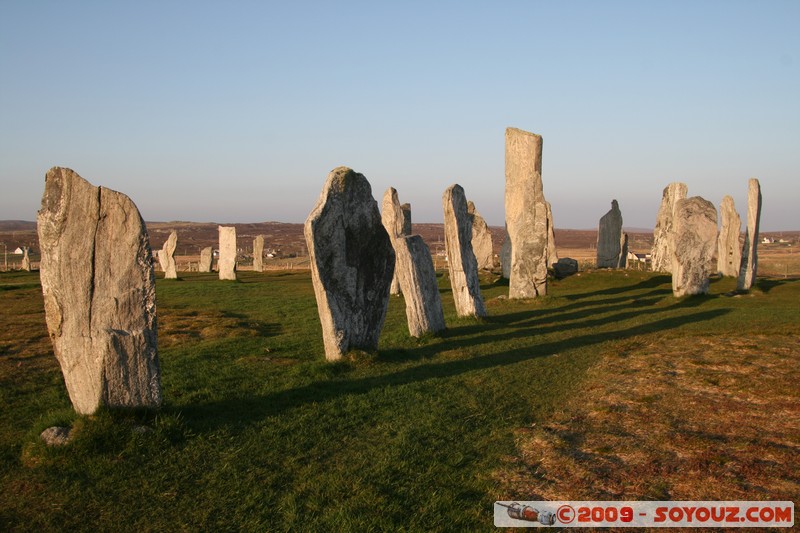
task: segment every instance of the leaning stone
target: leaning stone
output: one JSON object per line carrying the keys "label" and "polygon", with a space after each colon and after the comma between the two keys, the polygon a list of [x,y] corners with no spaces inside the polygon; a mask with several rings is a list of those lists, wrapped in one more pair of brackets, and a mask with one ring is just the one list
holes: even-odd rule
{"label": "leaning stone", "polygon": [[558,262],[558,256],[554,233],[554,227],[552,211],[550,202],[546,202],[548,234],[548,255],[547,264],[552,265]]}
{"label": "leaning stone", "polygon": [[232,226],[227,227],[223,226],[219,226],[219,254],[218,267],[220,280],[237,280],[236,269],[236,228]]}
{"label": "leaning stone", "polygon": [[514,128],[507,128],[505,160],[506,169],[505,206],[507,230],[512,245],[509,278],[509,299],[530,298],[547,294],[548,232],[547,207],[543,192],[541,172],[542,158],[542,137],[538,135]]}
{"label": "leaning stone", "polygon": [[340,359],[350,349],[376,350],[389,303],[389,288],[394,271],[395,255],[388,235],[382,224],[380,214],[369,183],[365,177],[346,167],[338,167],[330,172],[317,203],[305,222],[304,232],[309,254],[311,273],[322,329],[326,358],[331,361]]}
{"label": "leaning stone", "polygon": [[211,272],[212,263],[213,257],[213,251],[212,247],[206,247],[201,250],[199,263],[198,270],[200,272]]}
{"label": "leaning stone", "polygon": [[[411,206],[407,203],[400,205],[396,189],[390,187],[384,194],[382,202],[381,216],[384,227],[389,235],[393,245],[395,239],[410,235],[412,230],[411,215]],[[398,296],[401,292],[401,287],[397,275],[397,270],[395,267],[395,272],[390,287],[390,294]]]}
{"label": "leaning stone", "polygon": [[675,209],[678,201],[686,198],[688,189],[685,183],[673,182],[664,189],[654,231],[654,240],[651,255],[651,267],[653,271],[671,273],[674,250],[674,223]]}
{"label": "leaning stone", "polygon": [[151,260],[152,254],[145,225],[134,203],[124,194],[101,187],[94,187],[70,169],[55,167],[47,172],[41,210],[38,215],[38,233],[42,254],[40,275],[48,330],[74,409],[81,414],[92,414],[100,407],[153,408],[161,405],[160,371],[157,348],[156,303],[155,280]]}
{"label": "leaning stone", "polygon": [[562,279],[578,272],[579,268],[578,261],[571,258],[560,258],[557,262],[552,265],[556,279]]}
{"label": "leaning stone", "polygon": [[470,217],[472,226],[472,235],[471,242],[479,270],[492,270],[494,263],[491,232],[485,220],[477,211],[475,205],[472,201],[468,201],[467,206],[468,217]]}
{"label": "leaning stone", "polygon": [[396,267],[395,272],[399,281],[405,302],[408,328],[411,336],[418,337],[424,334],[442,331],[446,328],[436,275],[430,250],[419,235],[398,237],[393,243],[396,256]]}
{"label": "leaning stone", "polygon": [[599,222],[596,255],[596,264],[597,268],[618,268],[620,263],[621,247],[621,243],[623,239],[622,229],[623,221],[617,200],[612,200],[612,209],[602,217]]}
{"label": "leaning stone", "polygon": [[68,444],[71,439],[71,428],[67,427],[54,426],[46,429],[40,434],[40,437],[47,446],[62,446]]}
{"label": "leaning stone", "polygon": [[[174,253],[177,247],[177,231],[172,231],[169,237],[163,245],[162,250],[164,257],[164,262],[165,266],[164,270],[165,274],[164,279],[177,279],[176,264],[175,265]],[[161,253],[159,253],[159,258],[161,261]]]}
{"label": "leaning stone", "polygon": [[672,267],[672,286],[675,297],[708,293],[711,260],[715,252],[717,232],[717,214],[713,204],[700,197],[693,197],[680,200],[676,203],[674,223],[674,242],[675,248]]}
{"label": "leaning stone", "polygon": [[505,234],[505,238],[500,251],[500,257],[502,273],[502,277],[505,279],[510,279],[511,265],[511,255],[512,245],[510,237],[506,228]]}
{"label": "leaning stone", "polygon": [[717,246],[717,254],[718,258],[717,267],[718,272],[723,276],[738,276],[741,263],[741,245],[740,241],[741,221],[740,217],[735,208],[734,201],[731,196],[727,195],[723,198],[720,208],[720,216],[721,228],[719,234]]}
{"label": "leaning stone", "polygon": [[256,272],[263,272],[263,259],[264,239],[263,235],[259,235],[254,239],[253,246],[253,270]]}
{"label": "leaning stone", "polygon": [[470,220],[467,211],[467,203],[463,188],[459,185],[455,184],[446,189],[443,199],[445,242],[451,286],[458,316],[470,316],[481,317],[486,315],[483,300],[481,295],[477,264],[471,243],[472,232]]}
{"label": "leaning stone", "polygon": [[762,200],[760,184],[757,179],[753,178],[749,180],[748,201],[748,217],[747,230],[743,247],[738,280],[737,283],[737,290],[748,290],[754,285],[757,274],[757,248],[759,236],[760,215],[761,211]]}

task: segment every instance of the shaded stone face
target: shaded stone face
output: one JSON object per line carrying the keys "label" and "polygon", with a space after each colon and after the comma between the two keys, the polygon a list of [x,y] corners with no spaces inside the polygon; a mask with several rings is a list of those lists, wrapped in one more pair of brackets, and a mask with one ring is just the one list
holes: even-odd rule
{"label": "shaded stone face", "polygon": [[218,262],[219,276],[219,280],[237,280],[236,269],[236,255],[237,251],[236,238],[236,228],[232,226],[230,227],[219,226],[219,258]]}
{"label": "shaded stone face", "polygon": [[[404,236],[410,235],[412,230],[411,215],[411,207],[408,203],[400,205],[396,189],[390,187],[384,194],[382,202],[381,214],[382,222],[393,244],[395,239]],[[396,268],[390,287],[390,294],[395,295],[401,294],[401,288],[397,274]]]}
{"label": "shaded stone face", "polygon": [[676,206],[678,201],[686,198],[688,188],[685,183],[672,182],[663,191],[654,231],[654,241],[651,253],[651,263],[653,271],[671,273],[672,263],[674,251],[674,219]]}
{"label": "shaded stone face", "polygon": [[201,250],[199,263],[198,270],[200,272],[211,272],[212,263],[213,257],[213,251],[212,247],[206,247]]}
{"label": "shaded stone face", "polygon": [[510,238],[509,298],[530,298],[547,294],[547,274],[548,230],[547,207],[543,192],[541,173],[542,137],[538,135],[513,128],[506,128],[506,171],[505,204],[507,232]]}
{"label": "shaded stone face", "polygon": [[737,290],[748,290],[752,287],[756,280],[757,272],[757,248],[759,237],[760,216],[762,203],[762,198],[760,184],[757,179],[751,178],[748,184],[748,212],[747,231],[745,235],[745,241],[742,250],[739,274],[737,285]]}
{"label": "shaded stone face", "polygon": [[620,264],[620,257],[622,250],[621,244],[623,239],[622,229],[623,221],[617,200],[613,200],[611,210],[606,213],[599,221],[597,246],[597,253],[596,264],[597,268],[618,268]]}
{"label": "shaded stone face", "polygon": [[721,226],[718,239],[717,250],[717,269],[720,274],[724,276],[738,276],[741,263],[741,247],[740,240],[741,222],[740,217],[735,208],[733,197],[727,195],[723,198],[720,208],[720,216]]}
{"label": "shaded stone face", "polygon": [[717,214],[713,204],[700,197],[679,200],[676,204],[674,223],[674,250],[672,269],[672,284],[674,296],[694,295],[708,293],[709,277],[712,265],[712,258],[715,252],[717,232]]}
{"label": "shaded stone face", "polygon": [[629,238],[627,233],[623,233],[620,240],[620,251],[619,260],[617,268],[621,269],[625,269],[627,264],[628,246],[628,240]]}
{"label": "shaded stone face", "polygon": [[546,202],[548,232],[548,256],[547,263],[551,266],[559,261],[554,234],[554,225],[552,211],[550,202]]}
{"label": "shaded stone face", "polygon": [[306,220],[304,230],[309,255],[312,278],[321,324],[327,360],[338,360],[350,349],[376,350],[388,306],[389,288],[394,271],[395,255],[368,181],[365,177],[346,167],[339,167],[330,172],[317,203]]}
{"label": "shaded stone face", "polygon": [[256,272],[263,272],[263,261],[264,239],[263,235],[259,235],[254,239],[253,246],[253,270]]}
{"label": "shaded stone face", "polygon": [[456,309],[458,316],[470,316],[481,317],[486,315],[483,301],[480,291],[477,264],[472,248],[471,242],[472,232],[470,220],[467,211],[467,203],[463,188],[456,184],[449,187],[443,195],[445,242],[451,285]]}
{"label": "shaded stone face", "polygon": [[80,414],[92,414],[101,406],[133,408],[158,407],[161,403],[160,371],[157,348],[156,295],[149,240],[145,226],[136,207],[128,197],[118,192],[91,185],[70,169],[54,167],[46,174],[44,194],[37,221],[37,226],[42,253],[40,278],[42,283],[47,328],[74,408]]}
{"label": "shaded stone face", "polygon": [[428,247],[419,235],[398,237],[394,242],[394,246],[396,257],[396,274],[400,284],[405,302],[408,327],[411,336],[418,337],[427,333],[436,333],[445,330],[445,322],[439,290],[432,258]]}
{"label": "shaded stone face", "polygon": [[488,225],[483,217],[477,211],[475,205],[472,201],[468,201],[467,206],[467,210],[472,226],[472,235],[471,242],[479,270],[491,270],[494,266],[494,258],[492,244],[492,237]]}
{"label": "shaded stone face", "polygon": [[[177,279],[177,274],[174,253],[177,247],[177,231],[172,231],[169,237],[165,242],[159,255],[159,259],[162,263],[163,269],[164,267],[165,279]],[[163,262],[161,258],[163,252]]]}
{"label": "shaded stone face", "polygon": [[502,273],[502,277],[506,279],[510,279],[511,265],[511,255],[512,245],[510,237],[506,228],[505,237],[500,252],[500,257]]}

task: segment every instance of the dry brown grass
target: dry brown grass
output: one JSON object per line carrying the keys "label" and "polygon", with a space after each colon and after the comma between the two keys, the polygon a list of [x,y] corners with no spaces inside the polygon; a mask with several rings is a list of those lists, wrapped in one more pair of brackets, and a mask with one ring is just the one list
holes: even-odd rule
{"label": "dry brown grass", "polygon": [[591,372],[583,395],[575,398],[547,423],[517,431],[517,452],[496,475],[503,493],[524,500],[794,500],[800,498],[800,364],[800,340],[795,336],[739,338],[710,338],[681,342],[632,341],[623,352],[606,354]]}

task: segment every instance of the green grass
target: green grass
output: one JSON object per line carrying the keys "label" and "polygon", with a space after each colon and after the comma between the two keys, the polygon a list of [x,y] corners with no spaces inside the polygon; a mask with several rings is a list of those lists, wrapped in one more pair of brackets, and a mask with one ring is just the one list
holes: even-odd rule
{"label": "green grass", "polygon": [[[653,342],[673,343],[757,332],[764,335],[800,335],[800,280],[763,280],[749,295],[729,296],[736,280],[714,281],[709,296],[674,299],[669,278],[648,272],[597,272],[551,283],[551,296],[525,302],[497,298],[507,293],[507,284],[484,278],[482,288],[490,316],[482,320],[456,319],[446,276],[440,278],[448,331],[418,340],[408,337],[402,298],[392,297],[378,353],[359,353],[337,364],[325,363],[315,301],[308,273],[241,273],[239,282],[220,282],[212,275],[182,273],[180,281],[158,280],[159,338],[165,404],[158,413],[106,412],[84,419],[73,414],[45,329],[37,274],[0,274],[0,405],[0,530],[287,530],[353,531],[418,530],[492,530],[492,501],[515,498],[496,477],[505,459],[515,453],[515,431],[545,421],[581,392],[589,371],[610,354],[621,357]],[[64,448],[46,448],[37,437],[44,428],[58,424],[74,425],[76,438]],[[642,395],[639,402],[650,406],[658,397]]]}

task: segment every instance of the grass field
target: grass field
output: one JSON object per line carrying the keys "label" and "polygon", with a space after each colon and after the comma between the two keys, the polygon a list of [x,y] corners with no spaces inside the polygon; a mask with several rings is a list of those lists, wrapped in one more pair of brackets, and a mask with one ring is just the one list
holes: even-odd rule
{"label": "grass field", "polygon": [[[439,279],[449,329],[441,337],[408,338],[402,298],[392,298],[378,354],[359,353],[338,364],[326,364],[309,272],[240,273],[240,282],[219,282],[213,274],[183,274],[180,281],[158,280],[159,339],[165,406],[157,413],[104,412],[84,419],[73,414],[45,329],[40,285],[36,273],[0,274],[0,529],[16,531],[67,530],[124,531],[269,530],[301,531],[492,530],[492,502],[499,499],[800,499],[800,448],[800,280],[762,279],[749,295],[733,295],[734,279],[714,280],[709,296],[674,299],[668,277],[651,273],[595,271],[552,283],[549,297],[524,302],[506,300],[507,284],[484,278],[482,288],[490,316],[482,320],[456,319],[446,276]],[[73,425],[75,439],[63,448],[46,448],[37,435],[51,425]]]}

